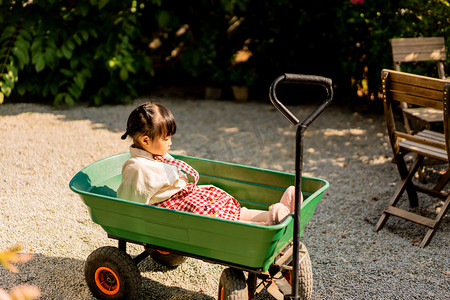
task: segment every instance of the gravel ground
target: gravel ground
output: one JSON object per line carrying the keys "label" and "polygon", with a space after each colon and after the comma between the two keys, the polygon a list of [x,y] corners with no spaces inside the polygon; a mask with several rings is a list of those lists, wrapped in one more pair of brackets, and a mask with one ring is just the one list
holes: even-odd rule
{"label": "gravel ground", "polygon": [[[426,232],[423,228],[392,217],[379,233],[372,231],[382,210],[395,189],[399,177],[392,161],[382,115],[358,114],[333,105],[306,130],[304,150],[304,168],[306,175],[327,179],[331,183],[301,239],[310,252],[314,275],[313,299],[447,299],[450,293],[449,218],[445,218],[429,246],[423,249],[416,246]],[[86,206],[68,187],[69,180],[85,166],[101,158],[126,151],[129,143],[120,139],[128,114],[142,99],[128,106],[77,107],[66,110],[31,104],[0,104],[0,138],[1,142],[0,189],[0,250],[19,243],[24,245],[25,252],[34,253],[34,260],[19,265],[20,271],[17,275],[0,267],[0,288],[8,290],[13,286],[26,283],[39,286],[43,299],[92,299],[83,276],[84,260],[97,247],[117,244],[107,238],[105,232],[91,221]],[[268,104],[201,100],[159,99],[170,108],[177,119],[179,129],[173,140],[172,152],[182,154],[290,172],[294,169],[294,127]],[[143,299],[215,299],[222,266],[191,259],[173,271],[157,266],[150,258],[139,265],[143,280]],[[431,214],[440,208],[426,198],[419,210],[425,214]],[[315,106],[299,105],[290,107],[302,118]],[[141,247],[131,248],[131,253],[139,253]],[[270,299],[269,295],[262,295],[257,299]]]}

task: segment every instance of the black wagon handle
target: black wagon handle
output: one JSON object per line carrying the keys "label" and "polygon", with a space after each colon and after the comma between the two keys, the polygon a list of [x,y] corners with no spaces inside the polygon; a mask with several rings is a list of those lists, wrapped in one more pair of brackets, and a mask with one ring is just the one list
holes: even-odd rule
{"label": "black wagon handle", "polygon": [[277,88],[280,83],[291,83],[319,85],[325,88],[327,92],[327,96],[326,100],[309,115],[302,123],[303,126],[308,127],[325,109],[331,102],[333,98],[332,80],[328,78],[314,75],[294,74],[287,73],[280,76],[273,81],[270,87],[269,93],[270,99],[274,106],[295,126],[299,124],[300,122],[296,116],[288,109],[284,105],[277,97]]}
{"label": "black wagon handle", "polygon": [[[271,84],[269,92],[270,99],[273,104],[293,125],[297,127],[295,149],[295,202],[294,219],[293,242],[293,278],[291,278],[291,284],[292,290],[290,295],[285,295],[285,300],[295,300],[300,299],[298,286],[300,273],[299,266],[300,255],[301,246],[300,242],[301,226],[301,195],[303,160],[303,143],[304,133],[307,128],[326,108],[331,102],[333,98],[332,80],[321,76],[296,74],[284,74],[275,79]],[[327,92],[327,96],[324,102],[323,102],[304,119],[301,124],[298,118],[277,98],[277,87],[282,82],[286,83],[319,85],[325,88]]]}

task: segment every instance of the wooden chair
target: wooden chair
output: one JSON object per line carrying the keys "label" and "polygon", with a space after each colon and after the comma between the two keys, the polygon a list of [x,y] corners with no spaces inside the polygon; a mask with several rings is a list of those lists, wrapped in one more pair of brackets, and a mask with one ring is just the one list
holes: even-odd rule
{"label": "wooden chair", "polygon": [[[435,61],[437,64],[439,78],[445,79],[444,63],[446,59],[445,39],[442,37],[426,37],[422,38],[402,38],[392,39],[391,42],[393,59],[396,71],[401,71],[401,63],[409,63],[431,61]],[[408,132],[412,133],[413,129],[412,124],[416,124],[420,128],[425,128],[429,129],[436,128],[442,128],[442,112],[433,108],[409,107],[404,103],[401,103],[405,127]]]}
{"label": "wooden chair", "polygon": [[[450,81],[390,70],[382,70],[382,85],[385,117],[388,133],[396,164],[402,181],[395,192],[376,225],[375,231],[381,230],[390,215],[399,217],[427,227],[428,231],[419,246],[424,248],[430,241],[449,208],[450,200],[450,195],[442,190],[450,178],[449,158],[450,148],[450,121],[449,117],[450,101],[449,91],[450,87]],[[394,122],[393,101],[403,102],[424,107],[439,109],[442,114],[444,133],[435,132],[427,129],[415,134],[398,130]],[[442,208],[434,220],[396,207],[405,189],[407,192],[411,208],[418,206],[418,199],[417,192],[422,192],[441,199],[445,199]],[[414,175],[423,162],[424,158],[432,158],[440,161],[447,166],[447,170],[434,187],[428,188],[413,181]],[[408,168],[404,158],[407,153],[414,153],[414,161]]]}

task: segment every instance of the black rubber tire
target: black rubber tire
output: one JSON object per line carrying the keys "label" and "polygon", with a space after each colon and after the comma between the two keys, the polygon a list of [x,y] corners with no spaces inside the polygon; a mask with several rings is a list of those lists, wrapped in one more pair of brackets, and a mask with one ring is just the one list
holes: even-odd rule
{"label": "black rubber tire", "polygon": [[188,259],[184,256],[172,253],[166,253],[162,251],[154,250],[155,249],[146,248],[146,250],[154,261],[161,265],[172,268],[176,268],[184,262]]}
{"label": "black rubber tire", "polygon": [[140,273],[136,264],[132,258],[125,252],[116,247],[106,246],[97,249],[90,254],[87,259],[85,265],[85,279],[90,290],[95,298],[102,299],[112,300],[115,299],[139,299],[142,288],[142,281]]}
{"label": "black rubber tire", "polygon": [[247,300],[249,296],[248,293],[248,289],[246,280],[243,271],[237,269],[231,268],[226,268],[222,273],[220,278],[219,285],[218,300]]}
{"label": "black rubber tire", "polygon": [[[311,262],[308,250],[304,244],[301,244],[301,249],[299,260],[300,260],[299,267],[300,272],[299,283],[299,293],[300,299],[305,300],[310,300],[312,296],[313,286],[313,275]],[[289,275],[289,277],[288,281],[290,282],[290,278],[294,278],[293,277],[292,273],[288,274],[287,275],[287,271],[284,276]]]}

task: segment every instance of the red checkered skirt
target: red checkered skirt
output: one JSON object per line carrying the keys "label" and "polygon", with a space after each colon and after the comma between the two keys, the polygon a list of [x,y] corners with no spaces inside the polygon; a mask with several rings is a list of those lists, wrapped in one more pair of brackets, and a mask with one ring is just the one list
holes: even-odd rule
{"label": "red checkered skirt", "polygon": [[188,183],[186,187],[165,201],[154,204],[156,206],[161,207],[208,216],[216,217],[228,220],[237,221],[240,217],[240,205],[238,201],[226,192],[214,186],[197,186],[196,184],[198,180],[198,172],[184,162],[173,159],[166,159],[158,156],[157,159],[165,163],[177,166],[180,169],[192,175],[195,179],[195,183]]}

